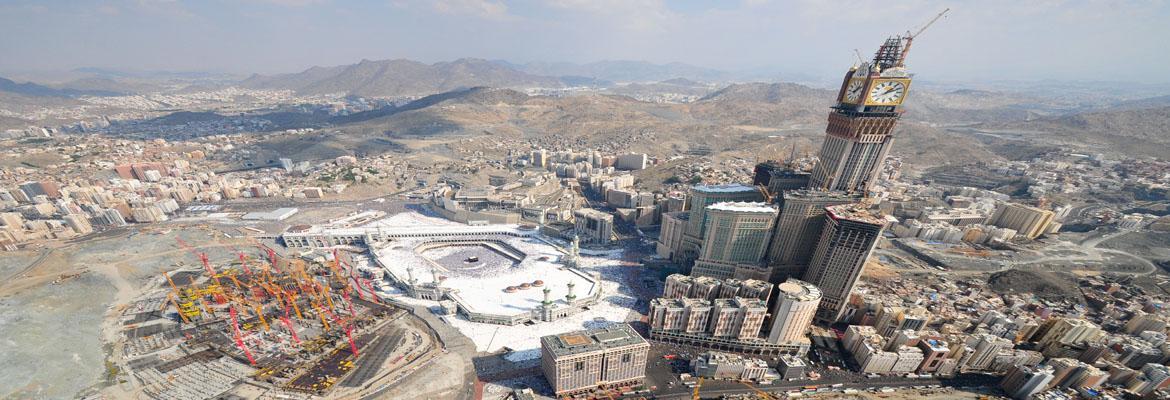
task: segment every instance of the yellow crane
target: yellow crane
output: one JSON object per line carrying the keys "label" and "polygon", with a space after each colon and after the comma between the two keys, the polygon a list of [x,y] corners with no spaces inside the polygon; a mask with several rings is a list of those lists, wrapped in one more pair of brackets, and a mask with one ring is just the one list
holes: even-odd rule
{"label": "yellow crane", "polygon": [[173,305],[184,323],[191,323],[187,316],[184,312],[183,309],[176,300],[176,297],[174,293],[168,293],[167,298],[163,301],[159,311],[160,312],[164,311],[169,305]]}
{"label": "yellow crane", "polygon": [[251,303],[252,306],[265,331],[271,330],[265,319],[263,315],[263,311],[261,307],[257,304]]}
{"label": "yellow crane", "polygon": [[772,203],[773,198],[773,194],[769,192],[766,186],[762,185],[757,185],[757,188],[764,198],[766,203]]}
{"label": "yellow crane", "polygon": [[692,399],[695,400],[700,400],[699,393],[703,380],[701,376],[697,381],[692,394]]}

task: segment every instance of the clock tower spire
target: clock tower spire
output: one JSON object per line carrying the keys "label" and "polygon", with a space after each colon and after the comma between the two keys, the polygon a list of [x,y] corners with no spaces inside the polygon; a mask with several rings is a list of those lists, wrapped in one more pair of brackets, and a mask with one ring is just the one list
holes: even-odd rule
{"label": "clock tower spire", "polygon": [[892,132],[902,112],[901,106],[908,92],[913,76],[905,68],[906,56],[913,39],[946,13],[949,9],[939,14],[916,33],[890,37],[879,47],[872,60],[860,62],[846,72],[836,102],[829,114],[825,140],[820,151],[819,160],[810,178],[810,187],[817,189],[851,192],[864,192],[873,184],[893,141]]}

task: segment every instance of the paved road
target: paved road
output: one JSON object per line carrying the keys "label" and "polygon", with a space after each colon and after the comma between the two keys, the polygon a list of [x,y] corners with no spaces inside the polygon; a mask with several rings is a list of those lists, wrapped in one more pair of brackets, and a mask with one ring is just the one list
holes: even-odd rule
{"label": "paved road", "polygon": [[[896,388],[937,385],[948,387],[991,387],[997,384],[1001,378],[993,376],[973,375],[955,379],[944,380],[934,379],[915,379],[901,378],[897,380],[890,378],[867,379],[863,382],[837,382],[824,380],[816,381],[786,382],[774,385],[754,385],[756,390],[741,383],[724,381],[704,381],[699,390],[700,397],[706,399],[735,394],[757,394],[756,389],[769,393],[799,390],[808,385],[815,385],[819,387],[827,387],[831,385],[841,383],[841,387],[834,389],[853,389],[862,390],[885,387]],[[667,388],[666,390],[661,389],[646,398],[661,399],[690,399],[694,390],[685,386]]]}

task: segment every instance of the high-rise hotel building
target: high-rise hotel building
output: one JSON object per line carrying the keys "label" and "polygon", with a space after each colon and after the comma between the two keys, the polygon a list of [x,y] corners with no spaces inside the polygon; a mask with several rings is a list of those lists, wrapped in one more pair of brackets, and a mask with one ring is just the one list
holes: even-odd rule
{"label": "high-rise hotel building", "polygon": [[777,214],[777,209],[762,202],[724,202],[708,206],[706,210],[706,223],[703,244],[698,258],[691,272],[692,276],[708,276],[721,279],[766,279],[768,274],[762,262],[765,258],[768,244]]}
{"label": "high-rise hotel building", "polygon": [[815,320],[825,323],[833,323],[840,317],[851,293],[862,272],[871,252],[875,247],[886,225],[886,220],[873,215],[860,205],[852,204],[827,207],[826,212],[827,219],[804,280],[819,288],[823,296]]}
{"label": "high-rise hotel building", "polygon": [[887,40],[879,49],[873,60],[856,65],[845,74],[836,104],[829,115],[825,139],[819,154],[819,160],[810,178],[810,188],[850,192],[864,192],[874,183],[893,142],[892,132],[902,112],[901,107],[909,88],[912,77],[904,67],[906,39],[895,37]]}
{"label": "high-rise hotel building", "polygon": [[708,221],[708,206],[718,203],[733,202],[758,202],[764,200],[764,196],[758,188],[741,184],[730,184],[726,185],[700,185],[692,187],[688,195],[689,213],[685,220],[686,224],[674,258],[688,272],[690,267],[699,256],[700,248],[702,247]]}
{"label": "high-rise hotel building", "polygon": [[834,192],[814,190],[797,190],[783,192],[779,217],[774,230],[768,252],[769,282],[780,284],[789,278],[802,278],[810,261],[825,222],[825,208],[830,206],[853,203],[860,200],[859,196],[842,192]]}

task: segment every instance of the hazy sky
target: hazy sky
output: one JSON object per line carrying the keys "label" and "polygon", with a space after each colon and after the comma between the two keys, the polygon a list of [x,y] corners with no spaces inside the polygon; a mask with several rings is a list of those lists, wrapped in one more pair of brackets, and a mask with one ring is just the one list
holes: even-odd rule
{"label": "hazy sky", "polygon": [[151,70],[206,70],[239,73],[295,72],[311,66],[347,64],[363,59],[406,58],[431,62],[467,57],[510,60],[587,62],[608,59],[634,59],[660,63],[676,61],[722,69],[771,67],[790,72],[836,76],[852,63],[854,47],[869,57],[884,37],[918,27],[947,6],[953,10],[916,42],[908,65],[918,74],[940,80],[1037,79],[1170,82],[1170,8],[1166,1],[1074,1],[1052,0],[923,1],[810,0],[806,1],[518,0],[204,0],[200,1],[126,0],[103,1],[67,0],[0,0],[0,71],[66,70],[86,66]]}

